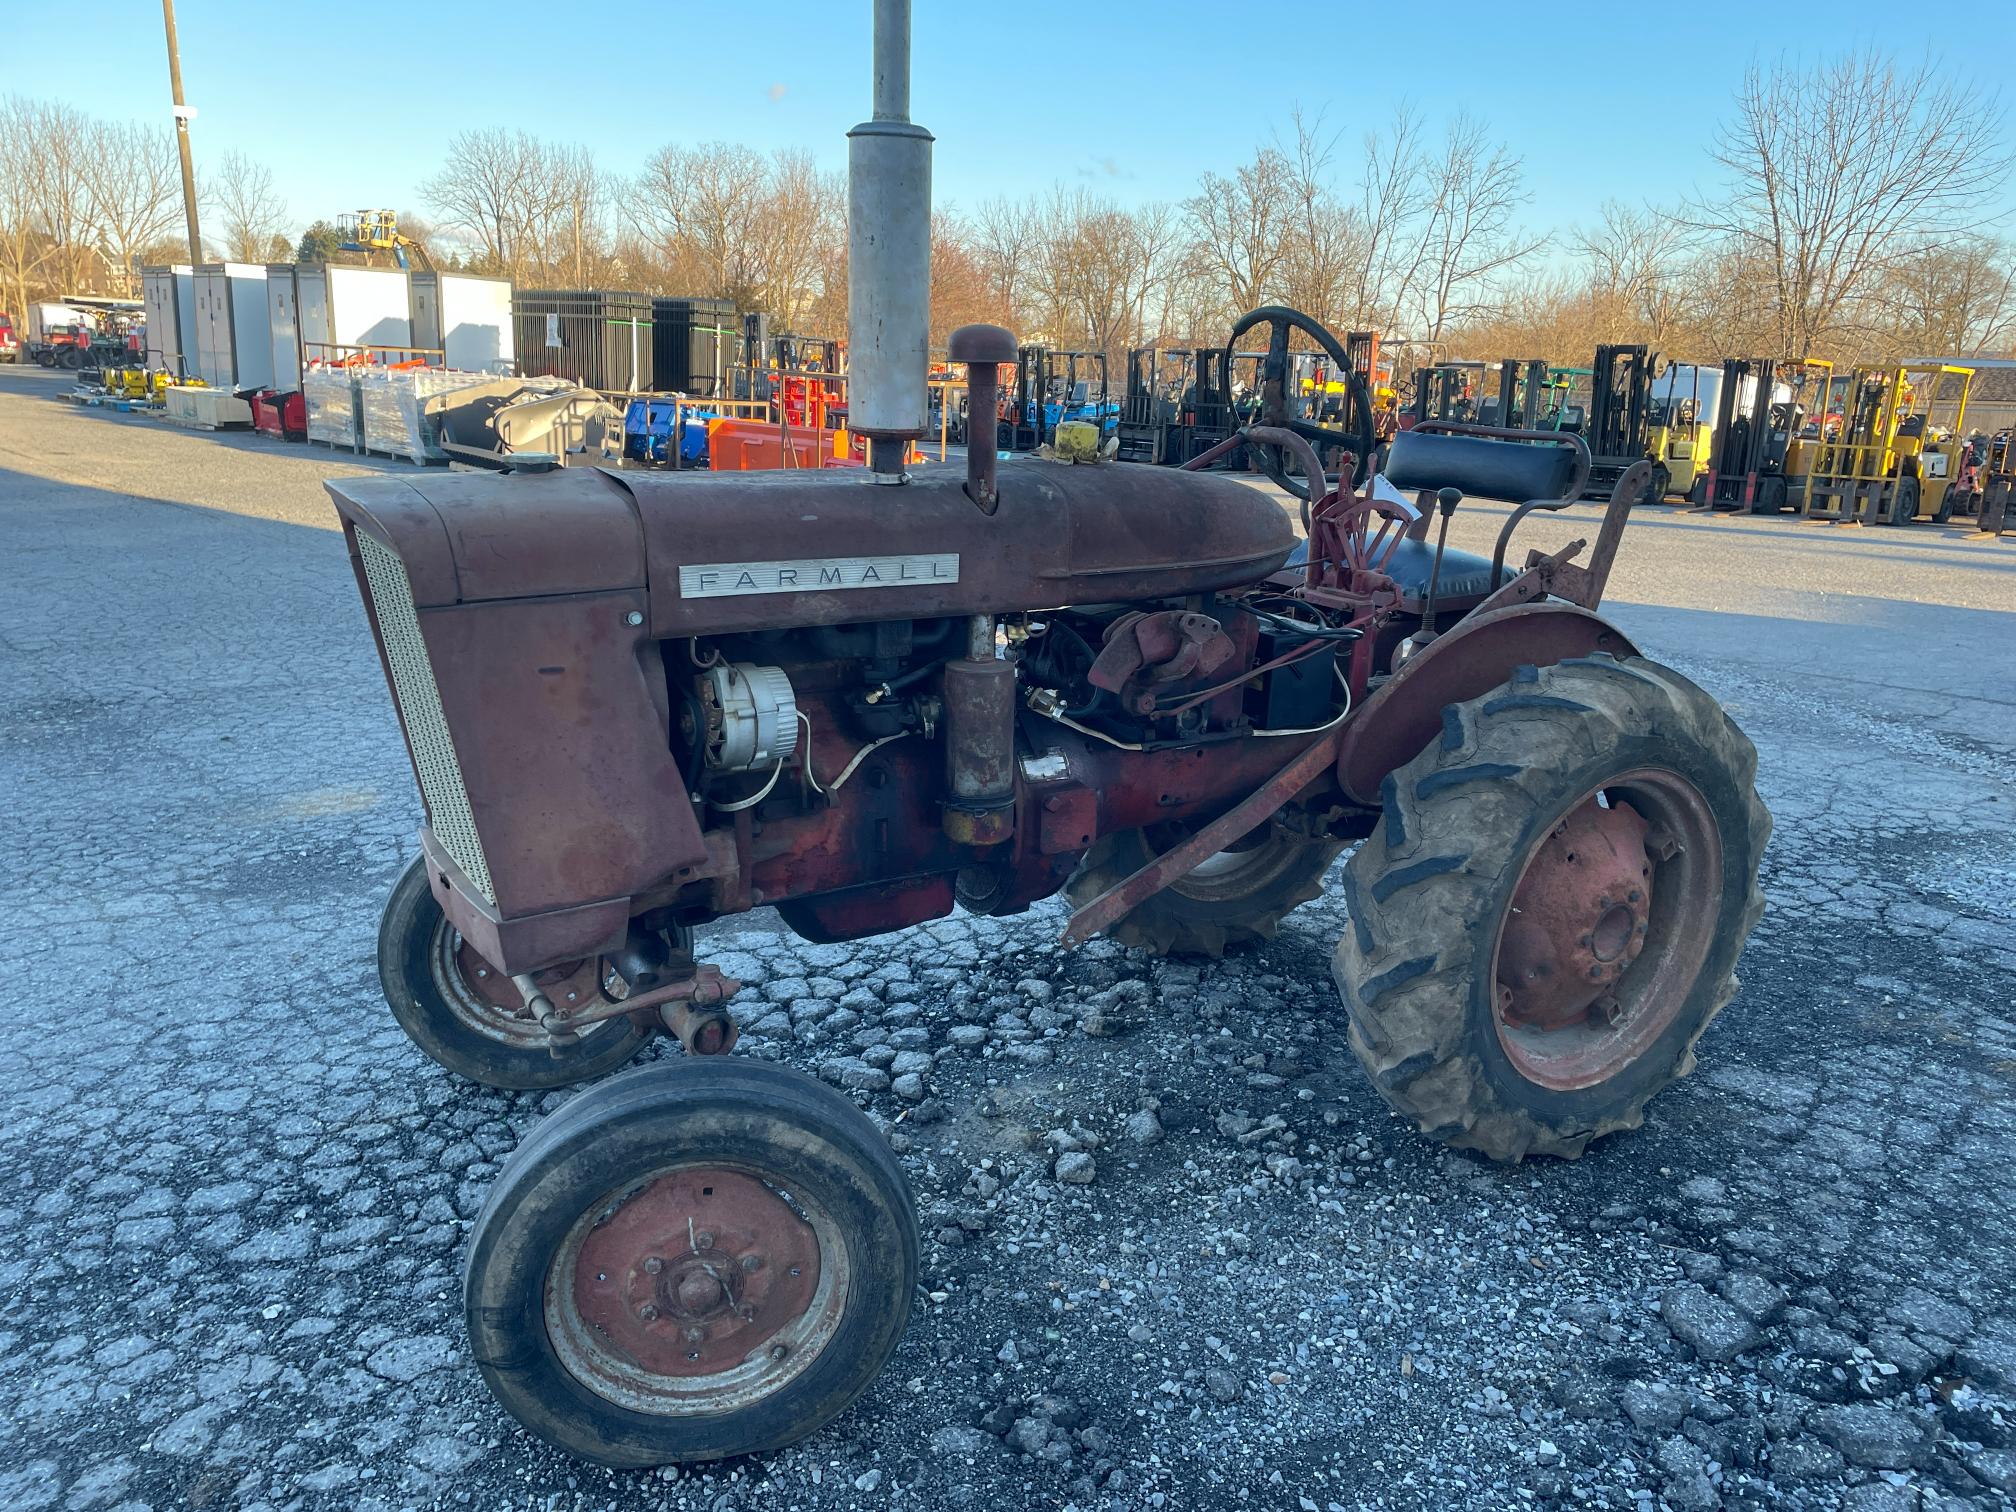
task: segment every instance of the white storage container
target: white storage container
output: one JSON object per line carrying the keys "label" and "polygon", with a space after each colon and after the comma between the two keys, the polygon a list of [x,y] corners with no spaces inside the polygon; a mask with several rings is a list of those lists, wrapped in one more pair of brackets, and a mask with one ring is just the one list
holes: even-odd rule
{"label": "white storage container", "polygon": [[404,271],[327,264],[300,266],[296,276],[301,340],[305,361],[342,356],[345,350],[366,347],[409,348],[413,345],[408,277]]}
{"label": "white storage container", "polygon": [[512,307],[512,287],[509,280],[443,272],[423,271],[412,274],[412,342],[417,349],[443,349],[446,368],[494,374],[509,374],[514,366]]}
{"label": "white storage container", "polygon": [[143,360],[148,367],[162,369],[177,377],[188,376],[194,353],[195,317],[192,267],[188,265],[146,267],[142,271],[142,296],[146,346]]}
{"label": "white storage container", "polygon": [[293,263],[268,264],[266,271],[267,319],[271,351],[272,385],[278,392],[297,391],[301,388],[303,362],[298,304],[297,269]]}
{"label": "white storage container", "polygon": [[249,391],[271,387],[273,377],[265,266],[238,263],[200,264],[194,270],[196,337],[192,372],[215,388]]}

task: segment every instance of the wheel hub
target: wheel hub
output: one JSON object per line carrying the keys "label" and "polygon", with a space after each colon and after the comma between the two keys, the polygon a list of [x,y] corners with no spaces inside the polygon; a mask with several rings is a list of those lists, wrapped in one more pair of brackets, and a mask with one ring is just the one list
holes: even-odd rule
{"label": "wheel hub", "polygon": [[1500,1015],[1507,1024],[1520,1028],[1553,1029],[1590,1021],[1613,1023],[1617,1013],[1614,987],[1645,947],[1652,905],[1652,862],[1647,850],[1648,822],[1627,802],[1605,806],[1591,797],[1557,825],[1531,860],[1515,894],[1502,936],[1496,986]]}
{"label": "wheel hub", "polygon": [[728,1170],[692,1169],[661,1177],[616,1202],[583,1241],[574,1268],[573,1294],[578,1316],[620,1360],[655,1376],[686,1377],[713,1375],[743,1364],[762,1351],[787,1347],[774,1341],[806,1313],[819,1287],[820,1249],[814,1230],[782,1197],[752,1177]]}

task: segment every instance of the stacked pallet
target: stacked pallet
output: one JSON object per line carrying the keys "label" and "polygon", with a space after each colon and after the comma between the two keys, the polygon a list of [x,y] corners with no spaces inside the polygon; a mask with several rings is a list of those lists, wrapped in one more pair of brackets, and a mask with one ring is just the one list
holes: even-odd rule
{"label": "stacked pallet", "polygon": [[361,436],[355,369],[338,366],[310,365],[302,373],[302,388],[308,440],[354,449]]}
{"label": "stacked pallet", "polygon": [[422,414],[424,401],[434,396],[495,381],[489,374],[426,367],[361,370],[358,384],[365,450],[422,463],[447,461],[449,454],[439,446],[438,426]]}

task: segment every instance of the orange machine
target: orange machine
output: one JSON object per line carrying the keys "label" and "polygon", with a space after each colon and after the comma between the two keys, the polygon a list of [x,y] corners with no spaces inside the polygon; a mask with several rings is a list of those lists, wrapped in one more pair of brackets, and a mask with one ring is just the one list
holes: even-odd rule
{"label": "orange machine", "polygon": [[776,423],[728,417],[707,420],[709,466],[714,470],[767,470],[793,468],[807,469],[866,465],[855,453],[855,442],[848,431],[791,427],[788,431]]}

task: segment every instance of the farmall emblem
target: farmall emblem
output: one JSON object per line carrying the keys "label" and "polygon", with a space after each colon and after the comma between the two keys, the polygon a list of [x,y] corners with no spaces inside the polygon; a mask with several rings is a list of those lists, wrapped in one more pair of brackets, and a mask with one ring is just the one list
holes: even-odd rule
{"label": "farmall emblem", "polygon": [[702,564],[681,566],[679,578],[681,599],[760,594],[796,593],[948,584],[959,580],[959,553]]}

